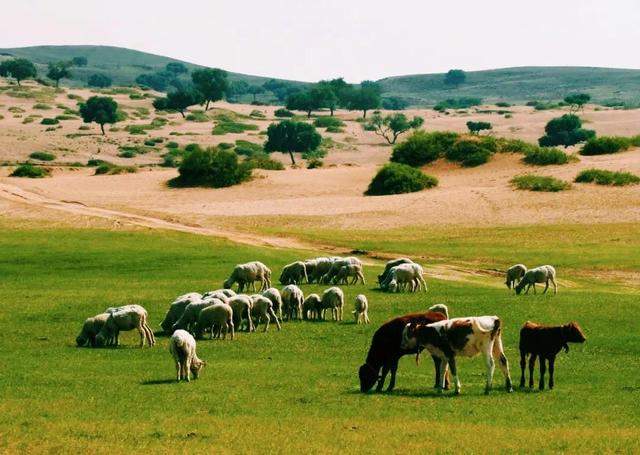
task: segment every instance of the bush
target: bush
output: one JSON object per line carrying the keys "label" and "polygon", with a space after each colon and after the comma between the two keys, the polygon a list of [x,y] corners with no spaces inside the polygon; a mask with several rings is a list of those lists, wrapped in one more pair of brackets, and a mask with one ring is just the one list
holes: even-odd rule
{"label": "bush", "polygon": [[530,174],[523,175],[512,178],[510,183],[518,189],[523,190],[546,192],[556,192],[569,189],[572,186],[567,182],[548,176],[541,176]]}
{"label": "bush", "polygon": [[263,112],[259,110],[252,110],[250,114],[251,117],[260,118],[260,119],[265,118],[265,116]]}
{"label": "bush", "polygon": [[189,121],[197,122],[202,123],[210,121],[209,117],[203,112],[199,111],[190,113],[186,116],[186,120]]}
{"label": "bush", "polygon": [[136,156],[137,155],[136,152],[130,149],[126,149],[118,153],[118,157],[125,158],[132,158]]}
{"label": "bush", "polygon": [[318,158],[312,158],[307,161],[307,169],[314,169],[318,168],[323,167],[324,163],[322,159]]}
{"label": "bush", "polygon": [[526,151],[523,160],[526,164],[541,165],[564,164],[569,163],[569,156],[563,151],[556,148],[534,147]]}
{"label": "bush", "polygon": [[241,123],[236,121],[230,120],[219,120],[215,127],[213,128],[212,133],[214,135],[223,135],[233,133],[237,134],[242,133],[246,131],[254,131],[260,129],[257,125]]}
{"label": "bush", "polygon": [[618,153],[618,152],[627,150],[632,144],[629,138],[613,136],[602,136],[602,137],[590,139],[582,148],[579,152],[582,155],[597,155]]}
{"label": "bush", "polygon": [[344,129],[339,127],[338,127],[331,126],[327,127],[325,131],[329,133],[343,133],[344,131]]}
{"label": "bush", "polygon": [[31,157],[30,158],[42,161],[52,161],[56,159],[56,157],[54,154],[47,152],[34,152],[29,155]]}
{"label": "bush", "polygon": [[138,169],[134,166],[121,166],[106,162],[103,162],[97,166],[94,175],[116,175],[126,173],[136,173]]}
{"label": "bush", "polygon": [[320,128],[337,127],[341,127],[345,125],[343,121],[335,117],[326,116],[322,116],[316,118],[313,123],[316,127]]}
{"label": "bush", "polygon": [[472,134],[474,133],[478,133],[483,130],[491,130],[493,125],[489,122],[480,121],[476,122],[472,121],[467,121],[466,125],[468,129]]}
{"label": "bush", "polygon": [[365,194],[368,195],[385,195],[406,193],[420,191],[424,189],[433,187],[438,184],[438,180],[434,177],[424,174],[420,170],[404,164],[394,163],[388,163],[379,170],[372,180]]}
{"label": "bush", "polygon": [[453,99],[449,99],[439,102],[434,108],[434,110],[441,112],[447,109],[464,109],[482,104],[482,99],[478,98],[468,97],[462,97],[464,98]]}
{"label": "bush", "polygon": [[44,103],[35,103],[37,104],[33,105],[33,109],[38,110],[49,110],[53,108],[49,105]]}
{"label": "bush", "polygon": [[59,120],[58,120],[54,118],[43,118],[40,123],[40,124],[45,125],[55,125],[59,124]]}
{"label": "bush", "polygon": [[18,166],[9,176],[16,177],[37,178],[41,178],[46,177],[50,175],[50,170],[46,168],[41,167],[27,163]]}
{"label": "bush", "polygon": [[424,131],[416,131],[404,141],[399,144],[395,145],[391,157],[391,161],[416,167],[421,166],[434,161],[443,156],[448,149],[452,147],[455,142],[459,137],[457,133],[449,132],[436,132],[428,133]]}
{"label": "bush", "polygon": [[245,140],[237,140],[236,142],[235,151],[238,155],[249,156],[256,154],[264,153],[263,145],[253,143]]}
{"label": "bush", "polygon": [[173,149],[180,147],[179,146],[179,144],[177,142],[171,141],[166,144],[166,148]]}
{"label": "bush", "polygon": [[251,166],[247,163],[239,163],[238,156],[235,152],[227,150],[221,150],[214,147],[203,150],[199,146],[184,158],[179,168],[179,176],[169,183],[174,186],[203,186],[219,188],[234,185],[247,180],[251,177]]}
{"label": "bush", "polygon": [[284,165],[280,162],[271,158],[268,154],[264,153],[257,153],[250,156],[245,162],[245,163],[249,164],[252,168],[256,168],[268,170],[284,170]]}
{"label": "bush", "polygon": [[448,160],[458,162],[467,167],[474,167],[488,162],[492,154],[491,146],[482,142],[473,140],[460,140],[446,151],[445,155]]}
{"label": "bush", "polygon": [[501,107],[506,108],[511,107],[511,104],[507,102],[497,102],[494,104],[498,107]]}
{"label": "bush", "polygon": [[565,147],[589,140],[595,137],[595,131],[582,128],[582,121],[578,116],[571,114],[567,114],[550,120],[545,127],[545,135],[539,138],[538,142],[541,147],[549,147],[561,145]]}
{"label": "bush", "polygon": [[292,112],[288,110],[283,108],[278,108],[280,109],[275,110],[274,114],[276,117],[285,118],[289,118],[294,116],[295,114]]}
{"label": "bush", "polygon": [[636,184],[640,184],[640,177],[634,174],[627,172],[617,172],[599,169],[587,169],[579,173],[575,179],[575,182],[580,183],[595,183],[601,185],[607,185],[622,186]]}
{"label": "bush", "polygon": [[59,121],[76,120],[78,119],[78,117],[71,115],[59,115],[54,118]]}
{"label": "bush", "polygon": [[220,149],[227,150],[232,149],[234,148],[234,144],[223,142],[221,143],[219,143],[218,146]]}

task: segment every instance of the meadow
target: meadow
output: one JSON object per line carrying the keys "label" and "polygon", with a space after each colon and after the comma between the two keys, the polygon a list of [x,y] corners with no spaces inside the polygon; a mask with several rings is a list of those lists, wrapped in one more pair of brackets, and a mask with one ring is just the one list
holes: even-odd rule
{"label": "meadow", "polygon": [[[561,287],[558,295],[513,296],[496,276],[474,284],[428,278],[429,293],[388,295],[373,289],[379,266],[365,266],[367,285],[345,287],[348,315],[357,292],[369,296],[371,326],[356,326],[348,317],[343,323],[285,322],[282,331],[239,333],[235,341],[200,341],[198,355],[209,363],[198,381],[175,384],[173,363],[167,350],[167,338],[159,337],[155,348],[139,350],[135,332],[124,333],[118,349],[76,348],[74,342],[83,320],[112,306],[138,302],[149,310],[151,327],[157,329],[171,300],[181,293],[218,288],[235,263],[258,259],[269,265],[277,276],[284,263],[315,253],[243,246],[209,237],[159,231],[118,231],[19,226],[3,221],[0,239],[0,329],[2,333],[0,355],[0,452],[80,452],[111,453],[124,450],[242,452],[367,453],[419,449],[440,452],[608,452],[637,453],[640,449],[640,416],[636,407],[640,391],[640,347],[635,316],[640,310],[638,295],[627,288],[581,280],[571,288]],[[396,315],[426,308],[435,303],[446,303],[453,316],[495,314],[503,318],[505,350],[516,385],[519,377],[517,343],[519,326],[528,319],[548,323],[580,322],[588,338],[584,345],[572,345],[569,354],[561,354],[556,365],[556,388],[552,391],[522,391],[506,394],[497,370],[492,395],[483,396],[484,363],[480,358],[459,361],[462,396],[434,394],[432,363],[425,358],[417,368],[412,357],[401,360],[397,388],[392,394],[360,394],[356,370],[363,363],[372,334],[382,322]],[[458,258],[475,262],[477,252],[487,266],[493,253],[508,248],[497,234],[494,238],[468,236],[455,250]],[[611,269],[617,265],[609,244],[596,239],[591,246],[593,253],[567,255],[563,264],[575,271],[592,269],[599,252]],[[541,259],[538,242],[520,242],[523,259]],[[410,252],[424,258],[438,251],[422,241]],[[638,250],[620,256],[620,268],[630,269]],[[316,285],[303,285],[305,294],[322,290]],[[626,240],[622,228],[610,235]]]}

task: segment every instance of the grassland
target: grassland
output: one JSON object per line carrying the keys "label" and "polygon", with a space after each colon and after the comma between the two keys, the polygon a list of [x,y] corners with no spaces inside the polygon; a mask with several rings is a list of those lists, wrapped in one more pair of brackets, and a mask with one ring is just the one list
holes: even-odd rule
{"label": "grassland", "polygon": [[[1,223],[0,250],[2,348],[0,352],[0,450],[7,452],[115,452],[129,450],[171,451],[264,452],[366,453],[422,449],[444,452],[637,452],[640,448],[640,416],[636,408],[640,386],[637,377],[640,349],[635,318],[640,309],[637,296],[621,289],[586,284],[561,290],[557,296],[514,296],[499,287],[430,280],[428,294],[388,295],[372,290],[378,267],[366,267],[367,286],[346,287],[349,308],[356,293],[366,292],[371,303],[372,326],[356,326],[351,323],[285,323],[281,332],[239,334],[236,341],[200,341],[199,355],[209,362],[201,379],[190,384],[176,384],[165,337],[152,349],[138,350],[134,333],[123,334],[120,349],[77,349],[73,342],[83,319],[111,306],[137,302],[149,309],[152,327],[157,327],[171,299],[182,292],[217,288],[234,263],[252,259],[263,260],[277,273],[286,261],[313,253],[248,247],[210,238],[174,233],[28,228]],[[424,308],[434,303],[447,303],[454,315],[497,314],[504,320],[506,353],[511,362],[512,376],[517,379],[517,330],[527,318],[554,324],[577,319],[585,329],[589,340],[558,359],[555,391],[505,393],[499,386],[490,397],[483,396],[483,363],[480,359],[460,361],[463,395],[438,397],[432,390],[432,367],[427,361],[416,367],[410,358],[402,360],[397,391],[390,395],[363,395],[358,392],[356,370],[363,361],[371,335],[380,323],[394,315]],[[591,254],[586,254],[588,245],[556,251],[547,247],[548,260],[576,270],[597,267],[635,268],[638,261],[637,230],[619,226],[592,238]],[[493,237],[453,231],[449,237],[455,257],[489,263],[491,255],[510,251],[519,237],[499,229]],[[521,249],[523,260],[540,262],[545,246],[533,227],[527,243]],[[435,243],[417,242],[411,252],[421,256],[447,250],[444,234]],[[558,246],[566,238],[580,238],[588,233],[568,227],[555,227]],[[321,290],[316,286],[304,286],[305,293]],[[496,386],[503,383],[497,372]]]}

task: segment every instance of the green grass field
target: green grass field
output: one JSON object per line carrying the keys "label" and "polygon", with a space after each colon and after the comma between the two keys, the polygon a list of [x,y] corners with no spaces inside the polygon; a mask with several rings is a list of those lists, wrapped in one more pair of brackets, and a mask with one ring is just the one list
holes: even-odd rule
{"label": "green grass field", "polygon": [[[122,334],[120,349],[75,348],[74,341],[83,320],[112,306],[138,302],[148,309],[152,328],[157,329],[171,300],[180,293],[218,288],[234,263],[259,259],[273,268],[275,277],[286,262],[311,253],[247,247],[211,238],[164,232],[118,232],[90,230],[16,228],[3,223],[0,239],[0,341],[0,451],[9,453],[161,451],[260,452],[364,453],[395,452],[419,449],[440,452],[611,452],[636,453],[640,450],[640,416],[638,412],[640,351],[637,318],[640,311],[638,296],[624,288],[580,282],[580,286],[560,289],[558,296],[513,296],[504,288],[429,280],[430,292],[411,295],[388,295],[373,290],[378,267],[366,267],[367,286],[346,287],[348,315],[355,295],[363,291],[369,297],[371,326],[355,326],[350,319],[342,323],[285,322],[281,332],[238,334],[236,341],[200,341],[198,354],[209,363],[198,382],[175,384],[174,366],[163,337],[153,349],[138,349],[136,332]],[[433,371],[427,357],[418,367],[410,357],[402,360],[394,394],[359,394],[356,370],[364,360],[373,331],[391,316],[422,309],[436,303],[447,303],[453,316],[496,314],[503,318],[505,347],[514,380],[518,380],[517,336],[520,324],[529,319],[547,323],[580,322],[589,340],[559,356],[556,366],[556,390],[503,392],[501,372],[496,371],[494,393],[483,396],[484,364],[481,358],[459,360],[462,396],[437,396],[432,389]],[[621,228],[608,234],[609,240],[619,237],[622,245],[616,250],[603,236],[593,239],[588,254],[578,249],[552,252],[548,262],[558,261],[569,269],[615,268],[618,255],[620,269],[637,269],[637,250]],[[474,261],[476,254],[489,266],[491,254],[510,248],[504,241],[470,235],[451,236],[456,258]],[[525,257],[542,261],[542,241],[519,243]],[[420,257],[432,253],[426,239],[410,251]],[[305,284],[305,293],[322,289]],[[569,227],[557,231],[574,236]]]}

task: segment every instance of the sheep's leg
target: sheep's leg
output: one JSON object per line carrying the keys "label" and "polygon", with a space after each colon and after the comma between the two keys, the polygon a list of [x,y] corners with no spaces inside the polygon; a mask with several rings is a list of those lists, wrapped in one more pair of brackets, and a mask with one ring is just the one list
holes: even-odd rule
{"label": "sheep's leg", "polygon": [[182,367],[180,362],[176,361],[175,363],[176,369],[177,382],[180,382],[181,378],[181,371]]}
{"label": "sheep's leg", "polygon": [[191,378],[191,365],[192,359],[189,357],[188,356],[185,362],[185,373],[187,382],[190,382]]}
{"label": "sheep's leg", "polygon": [[488,345],[484,353],[485,359],[486,369],[486,378],[485,395],[489,394],[492,387],[493,376],[495,369],[495,364],[493,356],[493,346]]}
{"label": "sheep's leg", "polygon": [[144,347],[144,343],[146,336],[142,325],[139,325],[137,328],[140,338],[140,348],[142,348]]}
{"label": "sheep's leg", "polygon": [[275,322],[277,326],[278,330],[281,330],[281,325],[279,321],[277,316],[273,310],[273,309],[270,310],[271,316],[275,321]]}
{"label": "sheep's leg", "polygon": [[534,378],[534,371],[535,367],[536,355],[535,353],[532,353],[530,358],[529,359],[529,388],[533,388]]}
{"label": "sheep's leg", "polygon": [[554,295],[558,294],[557,293],[557,284],[554,277],[551,277],[551,281],[554,287]]}
{"label": "sheep's leg", "polygon": [[554,385],[554,372],[555,356],[552,356],[548,358],[549,364],[549,390],[553,389]]}
{"label": "sheep's leg", "polygon": [[390,371],[391,371],[390,383],[386,391],[388,392],[392,392],[395,387],[397,368],[398,370],[398,359],[396,359],[391,365]]}
{"label": "sheep's leg", "polygon": [[539,390],[544,390],[545,386],[544,377],[546,370],[546,366],[545,361],[547,360],[544,356],[540,356],[539,360],[540,362],[540,371],[539,386]]}
{"label": "sheep's leg", "polygon": [[235,329],[233,321],[229,321],[230,328],[231,334],[231,340],[235,339],[234,338],[235,333]]}
{"label": "sheep's leg", "polygon": [[270,318],[268,314],[265,313],[263,316],[265,319],[266,320],[264,332],[266,333],[268,330],[270,322]]}
{"label": "sheep's leg", "polygon": [[368,312],[365,311],[364,316],[364,320],[365,324],[369,324],[370,322],[368,315]]}
{"label": "sheep's leg", "polygon": [[379,378],[378,383],[376,388],[376,392],[381,392],[383,388],[386,377],[389,371],[389,366],[385,364],[384,364],[382,368],[382,372]]}
{"label": "sheep's leg", "polygon": [[525,386],[525,379],[526,359],[526,353],[523,349],[520,352],[520,363],[521,373],[520,384],[520,388],[524,388]]}

